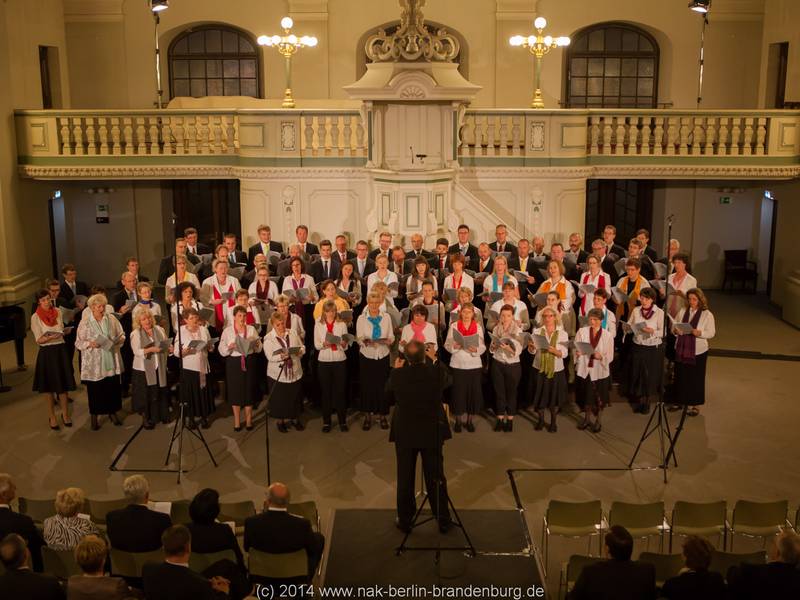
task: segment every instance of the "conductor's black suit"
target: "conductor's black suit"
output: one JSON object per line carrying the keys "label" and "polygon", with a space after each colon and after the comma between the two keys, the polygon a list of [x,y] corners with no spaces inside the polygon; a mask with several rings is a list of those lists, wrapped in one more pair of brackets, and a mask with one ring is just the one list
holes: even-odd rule
{"label": "conductor's black suit", "polygon": [[[421,454],[425,481],[433,514],[439,516],[439,526],[446,526],[450,523],[446,481],[444,476],[442,447],[445,440],[452,436],[442,404],[443,391],[449,383],[449,377],[439,366],[426,359],[426,363],[414,365],[410,364],[392,370],[388,384],[395,397],[396,405],[391,425],[390,442],[395,442],[397,465],[397,502],[398,524],[403,530],[411,526],[416,510],[414,485],[417,454]],[[439,482],[438,495],[436,487],[437,478]]]}

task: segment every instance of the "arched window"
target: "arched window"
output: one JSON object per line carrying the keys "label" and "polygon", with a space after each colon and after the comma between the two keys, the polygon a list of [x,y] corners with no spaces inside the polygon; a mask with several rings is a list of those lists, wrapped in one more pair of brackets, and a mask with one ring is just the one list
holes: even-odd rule
{"label": "arched window", "polygon": [[187,96],[195,97],[214,96],[244,96],[261,97],[261,57],[257,43],[249,34],[228,25],[209,25],[190,28],[177,36],[169,46],[170,97]]}
{"label": "arched window", "polygon": [[565,98],[567,108],[656,108],[658,99],[657,86],[658,82],[659,48],[654,38],[645,31],[627,23],[604,23],[585,28],[575,35],[567,53],[567,70]]}

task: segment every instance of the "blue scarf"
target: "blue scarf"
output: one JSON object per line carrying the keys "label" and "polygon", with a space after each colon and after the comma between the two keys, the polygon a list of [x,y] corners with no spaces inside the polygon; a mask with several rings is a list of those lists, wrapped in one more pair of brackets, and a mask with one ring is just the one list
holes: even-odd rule
{"label": "blue scarf", "polygon": [[493,292],[498,292],[502,290],[502,286],[508,281],[508,275],[504,274],[502,281],[498,286],[498,279],[496,274],[491,276],[492,282],[492,286]]}
{"label": "blue scarf", "polygon": [[607,324],[608,310],[604,308],[603,311],[603,319],[601,324],[601,328],[604,329],[608,329]]}
{"label": "blue scarf", "polygon": [[367,315],[367,319],[372,325],[372,332],[371,339],[376,340],[381,338],[382,330],[381,325],[383,318],[381,314],[376,317],[374,317]]}

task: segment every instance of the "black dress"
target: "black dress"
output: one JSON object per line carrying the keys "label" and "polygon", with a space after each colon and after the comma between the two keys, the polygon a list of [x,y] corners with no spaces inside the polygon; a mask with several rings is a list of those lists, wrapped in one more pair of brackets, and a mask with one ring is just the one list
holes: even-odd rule
{"label": "black dress", "polygon": [[68,353],[64,343],[40,346],[36,363],[34,379],[32,388],[34,392],[62,394],[76,389],[73,370],[69,362]]}
{"label": "black dress", "polygon": [[555,371],[553,378],[547,378],[542,372],[538,372],[536,378],[535,391],[533,407],[537,410],[552,409],[566,406],[567,396],[567,372],[565,368],[560,371]]}
{"label": "black dress", "polygon": [[186,403],[186,409],[187,415],[191,418],[206,418],[215,411],[214,400],[209,386],[210,380],[203,386],[200,372],[184,368],[182,368],[180,378],[180,393],[181,401]]}
{"label": "black dress", "polygon": [[263,353],[256,353],[247,355],[244,362],[245,370],[242,370],[242,356],[229,356],[225,357],[226,394],[228,403],[233,406],[254,406],[258,401],[260,396],[259,377],[260,373],[259,366],[259,356],[263,357]]}
{"label": "black dress", "polygon": [[90,415],[111,414],[121,410],[122,397],[121,396],[122,392],[120,376],[115,374],[104,378],[98,381],[84,381],[87,391],[89,409]]}
{"label": "black dress", "polygon": [[686,364],[676,360],[674,364],[675,369],[674,396],[674,401],[678,404],[692,406],[697,406],[704,405],[705,401],[705,386],[707,355],[707,351],[695,356],[695,365]]}
{"label": "black dress", "polygon": [[649,346],[633,343],[631,347],[630,362],[630,367],[628,375],[628,397],[633,398],[656,397],[660,393],[663,377],[663,343],[656,346]]}
{"label": "black dress", "polygon": [[169,411],[170,397],[169,388],[165,386],[156,385],[148,385],[146,373],[143,371],[134,369],[132,373],[131,384],[131,391],[132,407],[135,412],[144,416],[149,422],[166,421],[169,417]]}

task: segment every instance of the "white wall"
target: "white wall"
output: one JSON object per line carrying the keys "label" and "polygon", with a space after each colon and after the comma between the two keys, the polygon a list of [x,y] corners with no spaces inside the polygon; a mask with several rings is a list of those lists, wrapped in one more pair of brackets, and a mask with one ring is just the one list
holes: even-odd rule
{"label": "white wall", "polygon": [[777,226],[775,238],[775,254],[773,266],[773,283],[771,299],[777,305],[783,305],[786,298],[786,278],[792,273],[797,271],[800,265],[797,259],[798,237],[800,230],[800,180],[772,183],[769,188],[777,202]]}
{"label": "white wall", "polygon": [[789,42],[789,51],[785,95],[785,101],[800,101],[800,3],[796,0],[765,0],[765,14],[760,56],[760,70],[762,74],[759,87],[759,107],[765,106],[767,95],[772,96],[774,90],[766,90],[768,50],[770,44],[784,42]]}

